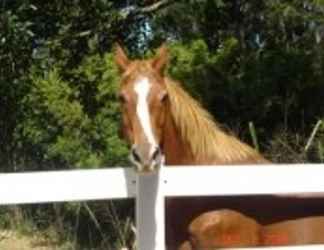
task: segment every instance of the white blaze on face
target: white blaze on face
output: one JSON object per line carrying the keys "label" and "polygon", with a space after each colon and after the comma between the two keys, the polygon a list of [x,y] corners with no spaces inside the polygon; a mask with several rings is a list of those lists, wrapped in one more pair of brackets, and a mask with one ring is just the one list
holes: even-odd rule
{"label": "white blaze on face", "polygon": [[134,89],[137,95],[137,105],[136,109],[139,120],[144,132],[145,136],[146,136],[148,141],[151,146],[151,152],[152,154],[156,146],[156,142],[153,134],[149,112],[148,102],[147,101],[151,86],[150,82],[147,78],[143,77],[138,80],[135,84],[135,85]]}

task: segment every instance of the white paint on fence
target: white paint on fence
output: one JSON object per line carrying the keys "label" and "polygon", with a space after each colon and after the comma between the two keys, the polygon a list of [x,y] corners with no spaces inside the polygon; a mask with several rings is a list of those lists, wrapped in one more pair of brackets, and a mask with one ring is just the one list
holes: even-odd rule
{"label": "white paint on fence", "polygon": [[136,176],[131,168],[117,168],[115,169],[81,170],[53,171],[0,174],[0,204],[4,205],[52,202],[91,200],[114,199],[118,199],[134,197],[136,192],[135,184]]}
{"label": "white paint on fence", "polygon": [[324,193],[324,165],[316,164],[302,164],[288,165],[275,165],[235,166],[213,167],[177,167],[165,169],[164,177],[165,181],[164,196],[206,196],[229,195],[252,195],[277,194],[312,193],[313,196],[316,193]]}
{"label": "white paint on fence", "polygon": [[160,171],[147,175],[138,175],[137,187],[136,208],[136,217],[138,249],[143,250],[165,250],[165,224],[164,220],[165,216],[163,186],[163,168],[161,168]]}
{"label": "white paint on fence", "polygon": [[[163,168],[163,175],[159,173],[137,176],[131,168],[124,168],[89,170],[80,170],[0,174],[0,205],[72,201],[114,199],[120,199],[137,197],[136,208],[138,250],[165,250],[164,241],[164,198],[170,196],[201,196],[275,194],[284,195],[290,195],[303,192],[303,198],[309,194],[324,195],[324,165],[305,164],[293,165],[245,166],[203,167],[171,167]],[[324,245],[264,248],[268,250],[287,250],[324,249]]]}

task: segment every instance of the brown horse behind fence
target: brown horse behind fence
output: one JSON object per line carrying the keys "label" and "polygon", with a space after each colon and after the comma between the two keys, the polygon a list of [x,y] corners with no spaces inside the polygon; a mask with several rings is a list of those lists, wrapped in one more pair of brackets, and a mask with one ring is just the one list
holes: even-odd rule
{"label": "brown horse behind fence", "polygon": [[[121,72],[121,79],[119,95],[122,113],[122,134],[128,141],[131,147],[130,158],[139,172],[148,172],[157,170],[162,164],[171,165],[230,165],[253,164],[265,164],[270,162],[248,145],[240,141],[232,135],[225,133],[208,112],[181,87],[180,83],[176,82],[165,75],[165,70],[168,60],[168,53],[166,47],[162,46],[154,58],[145,60],[130,60],[118,44],[115,51],[115,60]],[[192,219],[207,211],[208,203],[212,203],[213,197],[206,203],[196,202],[180,209],[182,203],[176,200],[167,200],[166,207],[166,239],[169,250],[178,248],[179,244],[186,239],[187,235],[186,229]],[[199,185],[199,180],[192,185]]]}
{"label": "brown horse behind fence", "polygon": [[[146,60],[130,60],[118,44],[115,51],[115,60],[121,72],[121,80],[119,96],[122,112],[122,133],[131,146],[130,159],[140,172],[154,171],[164,162],[168,165],[216,165],[268,163],[265,158],[249,146],[231,135],[225,133],[208,112],[182,88],[180,84],[171,79],[164,74],[168,59],[167,49],[164,45],[159,49],[156,57]],[[176,247],[185,234],[186,218],[183,217],[183,211],[175,211],[176,202],[167,201],[167,245]],[[201,204],[196,204],[186,210],[186,216],[193,217],[199,215],[194,213]]]}
{"label": "brown horse behind fence", "polygon": [[192,221],[188,229],[189,239],[180,246],[179,250],[211,250],[228,247],[245,247],[268,246],[282,246],[295,245],[320,244],[324,244],[324,216],[319,216],[293,219],[266,225],[261,225],[255,220],[241,213],[231,210],[223,209],[205,213],[199,216]]}
{"label": "brown horse behind fence", "polygon": [[122,73],[119,97],[121,101],[123,123],[122,130],[131,145],[131,159],[140,171],[153,171],[165,159],[166,165],[210,165],[233,164],[264,163],[269,162],[248,145],[240,141],[233,136],[225,133],[208,112],[202,108],[200,104],[184,91],[181,85],[163,74],[166,66],[168,57],[166,47],[162,46],[154,59],[130,61],[119,45],[115,53],[115,59]]}

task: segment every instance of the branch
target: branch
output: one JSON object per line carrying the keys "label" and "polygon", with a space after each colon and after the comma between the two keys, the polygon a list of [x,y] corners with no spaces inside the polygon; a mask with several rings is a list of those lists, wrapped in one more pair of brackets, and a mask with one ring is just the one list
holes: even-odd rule
{"label": "branch", "polygon": [[314,128],[308,141],[304,149],[305,152],[307,152],[310,147],[311,146],[314,139],[317,133],[317,132],[322,124],[322,122],[323,121],[319,120]]}
{"label": "branch", "polygon": [[161,0],[157,2],[156,2],[151,5],[140,8],[138,11],[139,12],[143,14],[148,13],[154,12],[160,9],[169,5],[173,2],[175,1],[169,0]]}
{"label": "branch", "polygon": [[120,12],[120,15],[125,19],[138,15],[143,14],[147,14],[152,13],[159,10],[159,9],[164,8],[175,2],[174,0],[161,0],[149,5],[141,7],[138,7],[134,5],[132,5],[122,9]]}

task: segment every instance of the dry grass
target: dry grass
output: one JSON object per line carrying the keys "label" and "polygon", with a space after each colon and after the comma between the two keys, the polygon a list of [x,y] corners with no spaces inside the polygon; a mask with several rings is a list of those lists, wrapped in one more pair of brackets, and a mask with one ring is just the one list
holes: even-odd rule
{"label": "dry grass", "polygon": [[46,236],[36,233],[32,235],[25,235],[21,234],[16,231],[8,230],[1,230],[0,233],[0,249],[3,250],[55,250],[62,249],[68,250],[73,248],[69,248],[66,246],[59,244],[54,240],[50,239]]}
{"label": "dry grass", "polygon": [[312,135],[307,135],[297,134],[293,132],[287,131],[282,129],[277,131],[274,135],[269,145],[266,150],[265,154],[267,158],[271,160],[275,163],[323,163],[324,158],[323,141],[324,137],[322,133],[315,134],[313,129]]}

